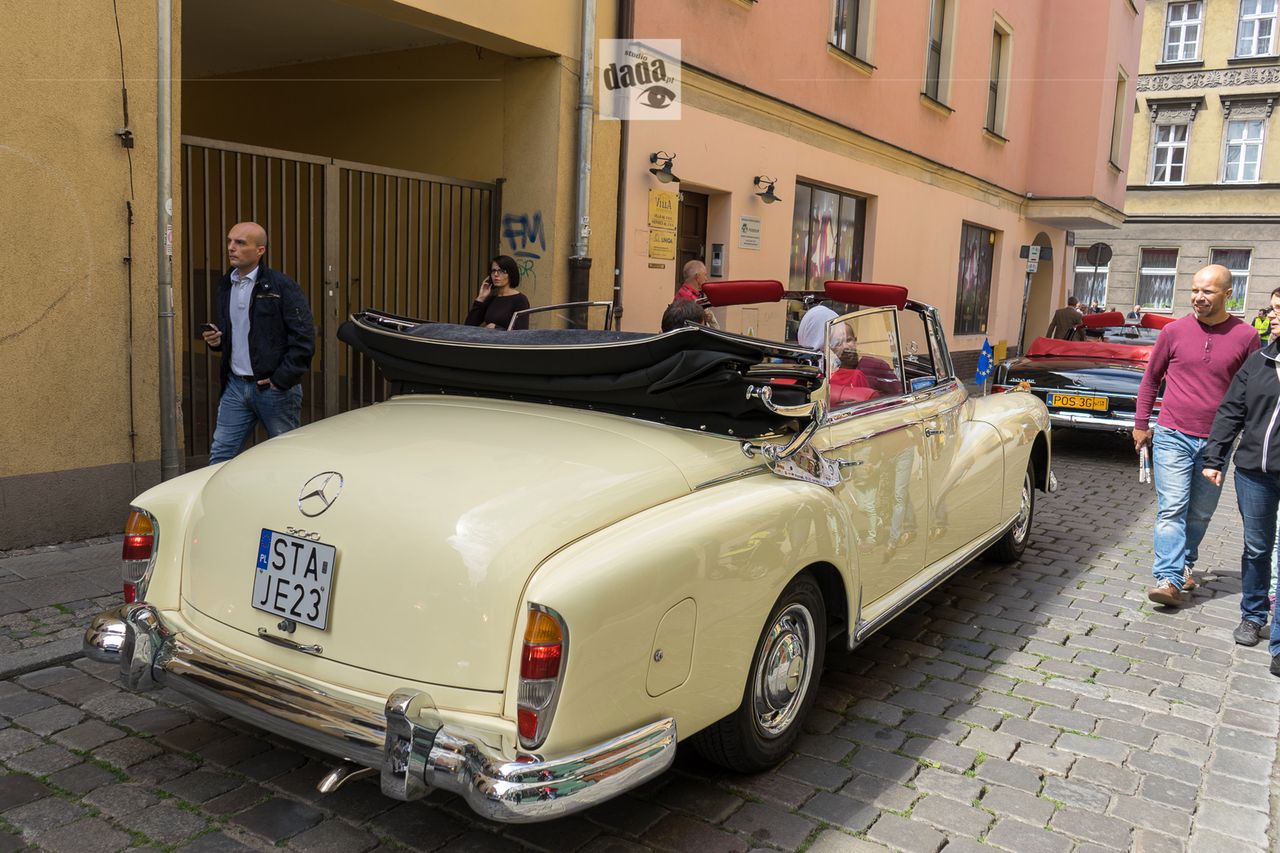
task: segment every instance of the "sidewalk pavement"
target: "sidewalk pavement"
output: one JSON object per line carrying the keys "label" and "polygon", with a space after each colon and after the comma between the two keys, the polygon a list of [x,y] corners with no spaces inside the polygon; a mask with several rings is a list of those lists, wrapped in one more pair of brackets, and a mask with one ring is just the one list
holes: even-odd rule
{"label": "sidewalk pavement", "polygon": [[93,614],[122,601],[121,564],[121,534],[68,543],[0,552],[0,680],[72,660],[80,656],[84,629]]}

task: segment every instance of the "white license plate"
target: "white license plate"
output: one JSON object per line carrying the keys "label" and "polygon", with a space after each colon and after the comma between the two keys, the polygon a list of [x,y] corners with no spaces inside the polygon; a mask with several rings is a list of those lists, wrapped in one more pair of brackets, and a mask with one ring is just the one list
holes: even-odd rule
{"label": "white license plate", "polygon": [[251,604],[253,608],[322,630],[326,628],[336,561],[336,547],[263,528],[260,538]]}

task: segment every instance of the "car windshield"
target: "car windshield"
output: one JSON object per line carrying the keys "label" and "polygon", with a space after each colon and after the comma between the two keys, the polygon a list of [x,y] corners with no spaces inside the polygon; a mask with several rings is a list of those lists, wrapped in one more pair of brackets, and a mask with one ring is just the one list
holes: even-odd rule
{"label": "car windshield", "polygon": [[1115,327],[1079,328],[1074,331],[1071,339],[1112,344],[1123,344],[1145,346],[1153,346],[1160,330],[1136,326],[1117,326]]}

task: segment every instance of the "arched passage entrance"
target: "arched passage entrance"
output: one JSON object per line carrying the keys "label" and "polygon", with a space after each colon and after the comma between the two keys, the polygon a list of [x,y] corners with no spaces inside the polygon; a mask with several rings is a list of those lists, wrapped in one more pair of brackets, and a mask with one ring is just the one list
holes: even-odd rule
{"label": "arched passage entrance", "polygon": [[[1046,260],[1042,252],[1037,271],[1033,274],[1027,299],[1026,323],[1019,351],[1021,353],[1026,351],[1032,341],[1044,333],[1054,309],[1053,298],[1054,260]],[[1047,234],[1040,231],[1033,240],[1033,244],[1043,247],[1050,247],[1051,241]]]}

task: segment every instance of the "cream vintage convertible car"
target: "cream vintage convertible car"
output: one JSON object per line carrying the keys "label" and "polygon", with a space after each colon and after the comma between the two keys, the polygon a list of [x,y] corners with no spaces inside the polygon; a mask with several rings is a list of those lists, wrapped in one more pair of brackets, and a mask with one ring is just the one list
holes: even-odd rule
{"label": "cream vintage convertible car", "polygon": [[322,791],[375,772],[386,795],[408,801],[436,787],[458,792],[479,814],[501,821],[539,821],[582,810],[638,785],[669,768],[680,740],[734,771],[760,771],[785,757],[815,697],[829,640],[850,649],[983,552],[1014,561],[1027,544],[1036,491],[1051,488],[1049,426],[1045,405],[1026,392],[972,399],[955,375],[936,312],[893,286],[829,281],[824,291],[785,294],[777,281],[708,284],[712,305],[751,306],[750,325],[785,341],[804,305],[835,304],[821,346],[806,347],[692,325],[660,335],[599,331],[498,331],[408,320],[370,311],[350,318],[341,337],[376,360],[397,396],[284,434],[231,460],[163,483],[135,499],[124,543],[126,605],[98,615],[85,635],[88,656],[120,665],[123,684],[136,691],[164,685],[218,710],[333,757]]}

